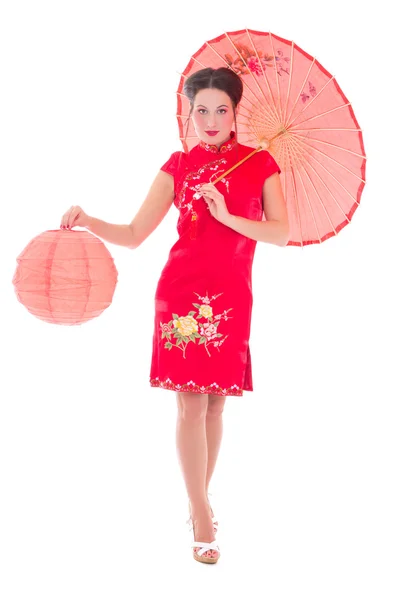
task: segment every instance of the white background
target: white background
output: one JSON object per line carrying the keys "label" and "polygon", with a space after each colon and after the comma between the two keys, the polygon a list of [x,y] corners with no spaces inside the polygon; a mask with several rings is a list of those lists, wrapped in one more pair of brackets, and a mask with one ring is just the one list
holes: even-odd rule
{"label": "white background", "polygon": [[[118,1],[3,2],[0,15],[1,289],[0,550],[2,600],[51,599],[212,598],[330,599],[399,599],[399,484],[398,285],[398,100],[394,18],[387,1],[371,5],[359,1],[315,2],[168,1],[161,4]],[[90,214],[113,223],[130,223],[159,168],[180,145],[175,115],[178,78],[192,55],[207,39],[245,27],[274,33],[295,42],[331,72],[350,101],[363,132],[367,158],[367,184],[351,224],[321,245],[285,248],[258,243],[253,271],[254,302],[251,341],[254,392],[226,399],[222,448],[210,489],[221,526],[221,559],[215,568],[193,561],[186,529],[187,496],[175,449],[176,393],[149,387],[155,287],[176,234],[177,211],[174,206],[157,230],[135,251],[109,244],[120,277],[112,304],[100,317],[80,327],[53,326],[34,318],[17,300],[11,283],[18,254],[38,233],[59,227],[62,214],[74,203]]]}

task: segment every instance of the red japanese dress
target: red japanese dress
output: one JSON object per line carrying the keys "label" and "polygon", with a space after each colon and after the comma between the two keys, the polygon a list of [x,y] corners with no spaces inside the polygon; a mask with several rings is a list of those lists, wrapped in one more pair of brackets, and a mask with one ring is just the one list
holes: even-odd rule
{"label": "red japanese dress", "polygon": [[[257,242],[222,224],[212,216],[204,199],[196,196],[199,185],[211,182],[254,149],[237,143],[233,131],[229,142],[219,147],[201,142],[189,152],[174,152],[161,169],[174,177],[175,194],[174,203],[180,212],[177,227],[179,238],[170,251],[168,259],[161,273],[155,293],[155,313],[152,360],[150,374],[150,385],[170,390],[229,396],[242,396],[244,390],[253,391],[251,360],[249,341],[253,298],[252,293],[252,263]],[[259,221],[263,218],[262,190],[265,179],[281,169],[268,151],[260,151],[225,177],[216,187],[224,196],[228,210],[232,214]]]}

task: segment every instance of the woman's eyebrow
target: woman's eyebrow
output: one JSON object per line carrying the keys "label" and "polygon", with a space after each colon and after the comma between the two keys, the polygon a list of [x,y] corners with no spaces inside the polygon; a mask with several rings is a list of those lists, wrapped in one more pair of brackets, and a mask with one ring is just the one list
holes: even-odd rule
{"label": "woman's eyebrow", "polygon": [[[198,104],[197,107],[199,107],[208,108],[205,105]],[[228,106],[226,105],[221,105],[216,108],[220,108],[224,107],[228,108]]]}

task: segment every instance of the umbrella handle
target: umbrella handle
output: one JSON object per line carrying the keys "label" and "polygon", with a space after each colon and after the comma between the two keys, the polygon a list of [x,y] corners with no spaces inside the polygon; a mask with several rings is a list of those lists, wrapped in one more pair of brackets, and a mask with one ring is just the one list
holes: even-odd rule
{"label": "umbrella handle", "polygon": [[250,158],[255,154],[264,148],[261,146],[259,147],[233,166],[216,179],[211,183],[214,185],[220,181],[227,175]]}
{"label": "umbrella handle", "polygon": [[258,147],[252,152],[243,159],[237,163],[216,179],[211,183],[214,185],[223,179],[227,175],[250,158],[259,151],[267,149],[272,141],[287,132],[285,129],[281,129],[276,135],[269,140],[263,138],[260,143],[260,146]]}

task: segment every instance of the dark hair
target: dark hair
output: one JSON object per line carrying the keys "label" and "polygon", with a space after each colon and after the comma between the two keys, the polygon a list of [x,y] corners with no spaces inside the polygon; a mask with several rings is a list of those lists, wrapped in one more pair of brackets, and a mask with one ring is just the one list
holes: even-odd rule
{"label": "dark hair", "polygon": [[188,131],[190,118],[193,111],[195,98],[199,90],[216,88],[226,93],[231,99],[234,111],[235,128],[237,140],[236,108],[242,98],[243,90],[243,83],[239,75],[227,67],[221,67],[216,69],[210,68],[205,68],[195,72],[187,78],[184,84],[183,91],[190,103],[191,108],[188,118],[188,124],[185,136],[185,141]]}
{"label": "dark hair", "polygon": [[243,83],[239,75],[227,67],[222,67],[217,69],[209,68],[202,69],[194,73],[185,80],[183,91],[189,100],[192,108],[194,103],[195,96],[200,90],[205,89],[216,88],[228,94],[235,110],[240,101],[243,93]]}

